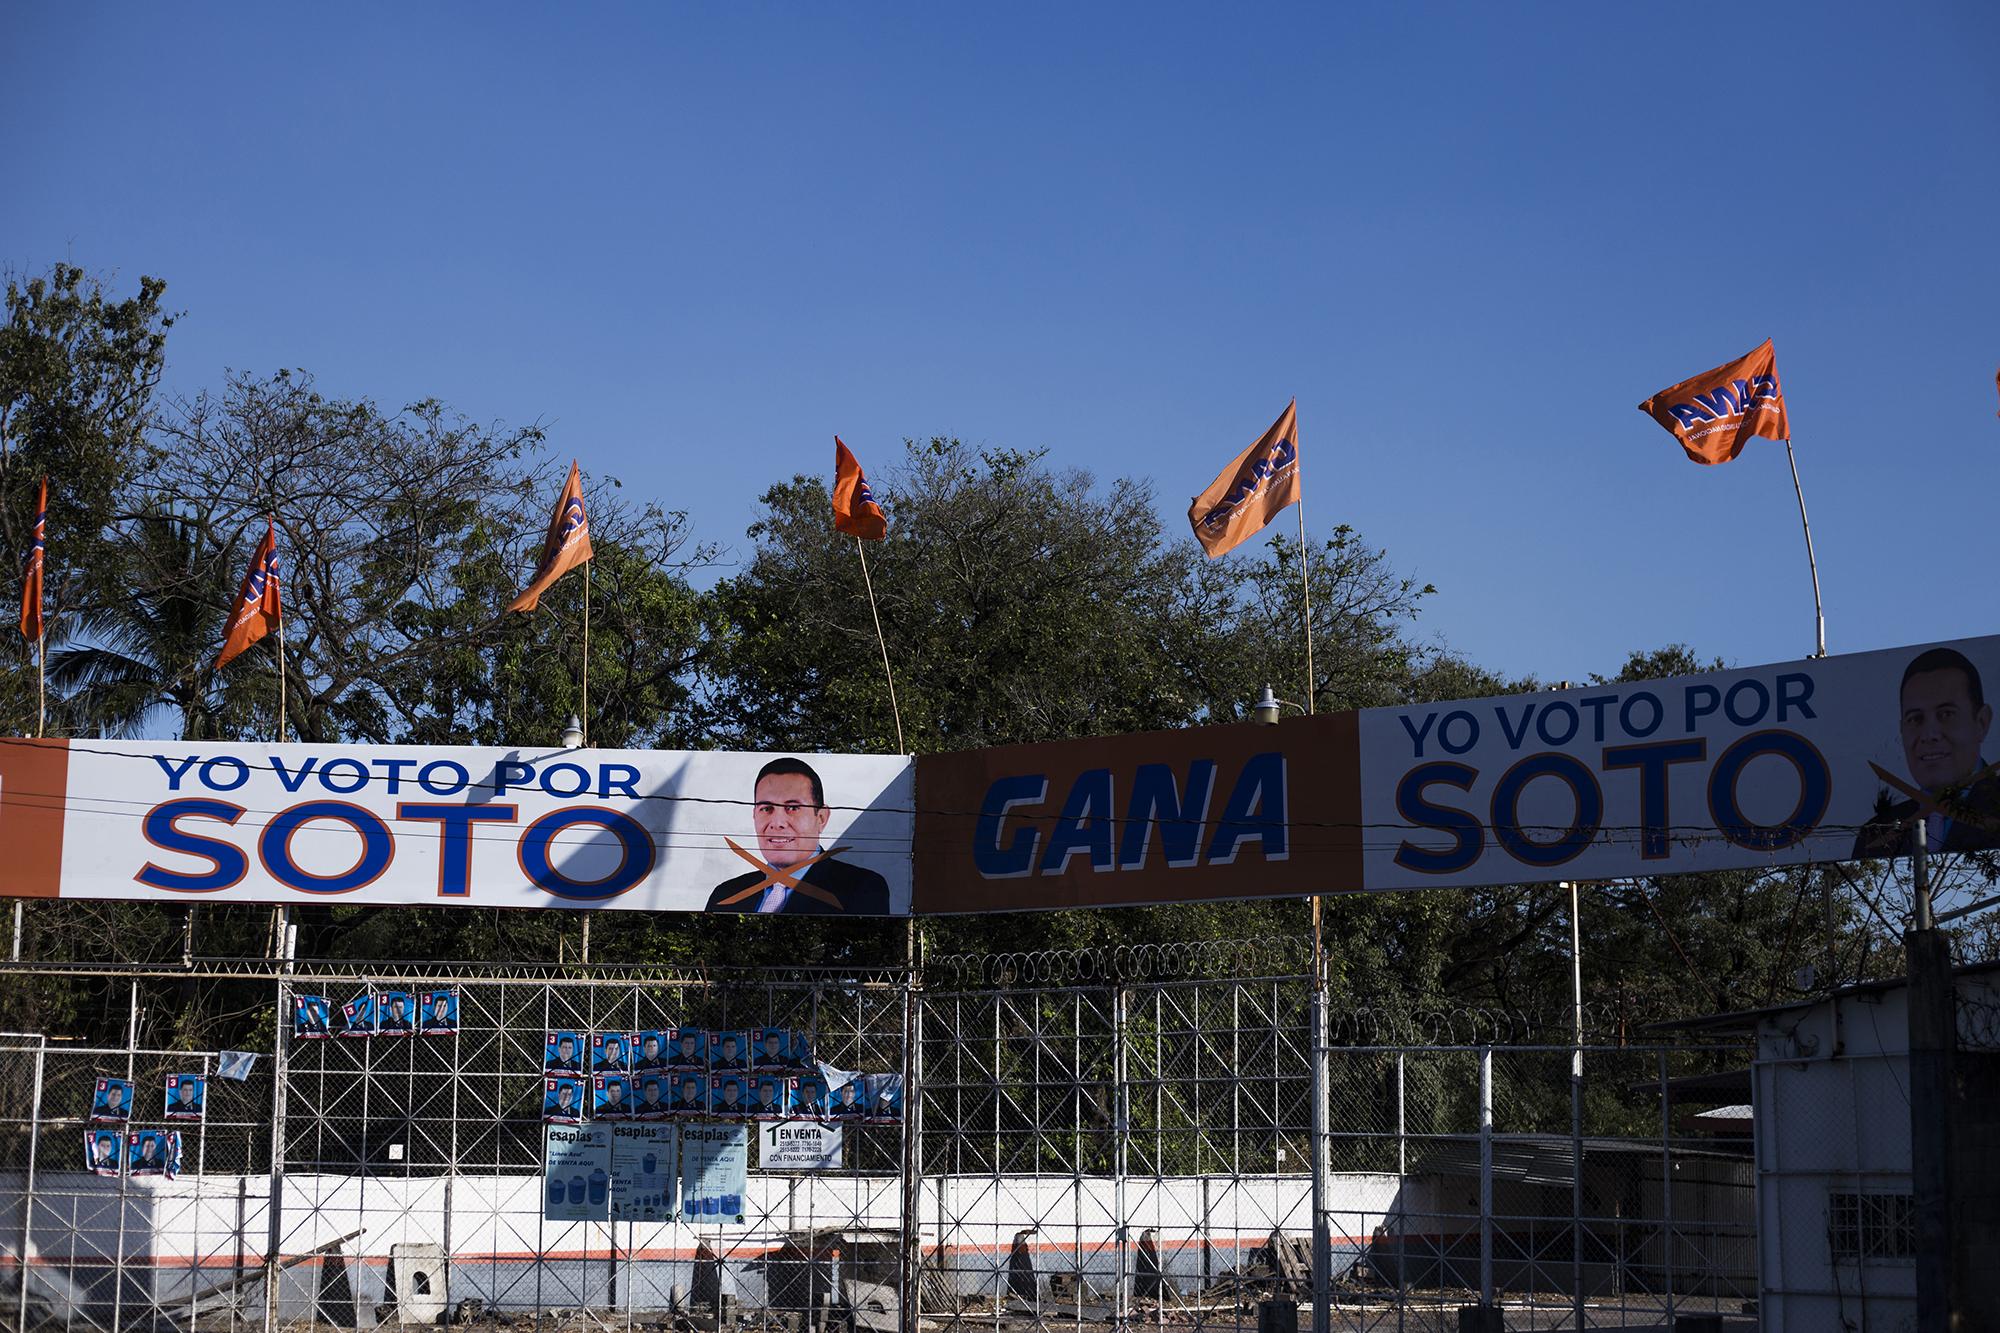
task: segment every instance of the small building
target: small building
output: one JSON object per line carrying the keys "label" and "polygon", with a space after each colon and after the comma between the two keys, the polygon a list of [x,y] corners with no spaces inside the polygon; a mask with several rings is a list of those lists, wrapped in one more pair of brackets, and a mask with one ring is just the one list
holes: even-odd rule
{"label": "small building", "polygon": [[[1898,977],[1845,986],[1814,1000],[1674,1024],[1681,1029],[1753,1036],[1752,1128],[1757,1176],[1759,1311],[1763,1333],[1815,1333],[1826,1329],[1917,1330],[1907,985]],[[1956,969],[1958,1043],[1954,1061],[1953,1163],[1955,1247],[1959,1255],[2000,1255],[2000,1022],[2000,961]],[[1960,1304],[1994,1299],[1995,1263],[1961,1262]]]}

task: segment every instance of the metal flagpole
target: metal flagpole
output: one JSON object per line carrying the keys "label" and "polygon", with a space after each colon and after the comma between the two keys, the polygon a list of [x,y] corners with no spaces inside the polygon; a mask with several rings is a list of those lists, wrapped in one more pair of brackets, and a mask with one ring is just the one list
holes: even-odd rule
{"label": "metal flagpole", "polygon": [[[1299,524],[1301,573],[1303,597],[1307,682],[1305,704],[1308,715],[1315,713],[1316,678],[1313,663],[1313,644],[1309,570],[1308,566],[1306,528],[1303,505],[1303,482],[1302,451],[1294,442],[1298,454],[1295,464],[1298,480],[1298,499],[1296,503]],[[1294,414],[1294,435],[1298,433]]]}
{"label": "metal flagpole", "polygon": [[45,733],[46,698],[45,673],[46,643],[46,632],[44,627],[37,637],[38,691],[38,711],[37,738],[43,737]]}
{"label": "metal flagpole", "polygon": [[591,588],[593,580],[592,561],[585,561],[586,581],[583,603],[583,651],[580,725],[583,747],[588,749],[588,731],[589,723],[588,690]]}
{"label": "metal flagpole", "polygon": [[1816,657],[1823,657],[1827,655],[1823,608],[1811,533],[1791,439],[1788,434],[1785,440],[1788,460],[1800,510],[1812,582],[1815,605],[1816,635]]}
{"label": "metal flagpole", "polygon": [[864,541],[857,535],[856,542],[872,617],[877,634],[894,718],[898,754],[907,753],[890,663],[866,561]]}
{"label": "metal flagpole", "polygon": [[286,658],[283,608],[281,602],[278,620],[278,645],[277,662],[279,693],[279,708],[277,724],[277,741],[284,744],[286,737]]}

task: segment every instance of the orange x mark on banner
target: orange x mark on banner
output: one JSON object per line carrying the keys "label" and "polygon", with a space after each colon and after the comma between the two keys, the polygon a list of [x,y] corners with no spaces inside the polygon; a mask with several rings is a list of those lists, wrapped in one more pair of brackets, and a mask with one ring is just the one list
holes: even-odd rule
{"label": "orange x mark on banner", "polygon": [[718,906],[731,906],[744,901],[772,886],[781,885],[840,910],[845,909],[838,897],[829,891],[803,881],[802,873],[812,865],[847,849],[843,847],[824,849],[796,864],[788,871],[780,870],[763,862],[730,838],[725,837],[725,842],[735,854],[748,862],[765,876],[761,881],[722,900]]}
{"label": "orange x mark on banner", "polygon": [[[1981,828],[1993,828],[1992,822],[1971,811],[1941,803],[1941,799],[1896,778],[1877,764],[1871,762],[1869,766],[1876,776],[1890,787],[1915,801],[1916,807],[1910,818],[1910,822],[1923,819],[1932,814],[1939,814],[1957,823],[1964,823]],[[1974,772],[1961,787],[1969,787],[2000,771],[2000,761]]]}

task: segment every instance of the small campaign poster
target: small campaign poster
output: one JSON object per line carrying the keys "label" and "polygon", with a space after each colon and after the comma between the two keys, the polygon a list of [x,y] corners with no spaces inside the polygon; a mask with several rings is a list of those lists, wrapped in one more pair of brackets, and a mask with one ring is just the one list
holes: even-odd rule
{"label": "small campaign poster", "polygon": [[745,1032],[738,1030],[723,1030],[709,1034],[710,1066],[714,1073],[737,1072],[747,1072],[749,1065],[749,1043]]}
{"label": "small campaign poster", "polygon": [[867,1114],[867,1105],[864,1099],[864,1087],[861,1075],[855,1074],[830,1091],[826,1099],[825,1116],[837,1119],[864,1119]]}
{"label": "small campaign poster", "polygon": [[544,1220],[553,1221],[609,1221],[612,1126],[566,1126],[552,1124],[545,1128]]}
{"label": "small campaign poster", "polygon": [[132,1085],[129,1080],[114,1078],[98,1078],[95,1083],[90,1118],[93,1123],[121,1123],[130,1119],[132,1104]]}
{"label": "small campaign poster", "polygon": [[677,1173],[676,1139],[673,1125],[623,1124],[612,1126],[610,1217],[619,1220],[659,1222],[674,1220]]}
{"label": "small campaign poster", "polygon": [[176,1120],[201,1120],[205,1111],[206,1079],[200,1075],[186,1074],[169,1074],[165,1081],[165,1117]]}
{"label": "small campaign poster", "polygon": [[668,1030],[668,1067],[674,1071],[687,1070],[705,1071],[707,1067],[706,1033],[704,1029],[683,1027]]}
{"label": "small campaign poster", "polygon": [[455,1035],[459,1030],[459,993],[453,988],[425,992],[422,997],[421,1034],[428,1036]]}
{"label": "small campaign poster", "polygon": [[365,993],[342,1006],[343,1026],[340,1036],[347,1038],[367,1038],[373,1036],[376,1026],[375,996],[371,993]]}
{"label": "small campaign poster", "polygon": [[123,1134],[120,1130],[101,1128],[84,1131],[85,1160],[88,1168],[101,1176],[118,1176],[123,1170]]}
{"label": "small campaign poster", "polygon": [[322,995],[294,995],[294,1020],[293,1035],[295,1039],[322,1039],[331,1036],[331,1006],[329,1000]]}
{"label": "small campaign poster", "polygon": [[415,1035],[416,1017],[411,995],[403,990],[384,990],[377,995],[378,1036],[405,1037]]}
{"label": "small campaign poster", "polygon": [[712,1075],[711,1109],[713,1114],[727,1118],[739,1118],[749,1113],[751,1098],[748,1076],[740,1075]]}
{"label": "small campaign poster", "polygon": [[632,1057],[634,1073],[660,1072],[668,1067],[666,1038],[661,1030],[644,1030],[633,1034]]}
{"label": "small campaign poster", "polygon": [[811,1171],[839,1169],[842,1165],[843,1129],[839,1124],[805,1120],[786,1120],[763,1123],[759,1127],[760,1137],[759,1168],[765,1170],[790,1170]]}
{"label": "small campaign poster", "polygon": [[680,1127],[681,1220],[688,1224],[705,1226],[743,1225],[748,1173],[748,1125],[703,1124]]}
{"label": "small campaign poster", "polygon": [[636,1101],[633,1111],[633,1118],[643,1120],[657,1120],[665,1118],[669,1113],[671,1102],[669,1077],[661,1072],[634,1076],[633,1080],[636,1090]]}
{"label": "small campaign poster", "polygon": [[683,1118],[704,1117],[708,1114],[709,1104],[708,1077],[691,1071],[681,1071],[669,1076],[674,1093],[670,1108],[671,1115]]}
{"label": "small campaign poster", "polygon": [[790,1081],[787,1076],[774,1074],[753,1075],[749,1082],[752,1101],[752,1114],[759,1119],[783,1118],[790,1114],[788,1085]]}
{"label": "small campaign poster", "polygon": [[170,1131],[149,1129],[130,1132],[127,1137],[128,1160],[127,1171],[134,1177],[156,1175],[174,1179],[179,1173],[180,1136]]}
{"label": "small campaign poster", "polygon": [[822,1118],[826,1112],[825,1086],[821,1079],[815,1076],[795,1076],[788,1080],[788,1104],[793,1113],[802,1118]]}
{"label": "small campaign poster", "polygon": [[866,1108],[865,1115],[868,1120],[887,1122],[902,1120],[904,1091],[902,1074],[862,1074],[862,1097]]}
{"label": "small campaign poster", "polygon": [[582,1044],[575,1030],[545,1030],[544,1072],[548,1074],[565,1074],[580,1077],[584,1072]]}
{"label": "small campaign poster", "polygon": [[591,1038],[591,1073],[622,1074],[631,1070],[631,1034],[623,1032],[595,1032]]}
{"label": "small campaign poster", "polygon": [[577,1124],[583,1117],[583,1104],[584,1084],[580,1077],[549,1076],[544,1078],[543,1120],[552,1124]]}
{"label": "small campaign poster", "polygon": [[788,1030],[780,1028],[751,1029],[752,1046],[751,1057],[752,1069],[762,1072],[788,1071],[795,1066],[792,1057],[792,1035]]}
{"label": "small campaign poster", "polygon": [[605,1119],[625,1119],[631,1116],[633,1109],[630,1080],[624,1074],[598,1074],[592,1076],[593,1097],[591,1117]]}

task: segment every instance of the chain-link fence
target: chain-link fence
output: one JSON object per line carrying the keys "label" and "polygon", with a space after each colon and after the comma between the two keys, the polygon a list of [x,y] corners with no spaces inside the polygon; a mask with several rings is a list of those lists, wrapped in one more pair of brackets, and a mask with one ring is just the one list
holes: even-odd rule
{"label": "chain-link fence", "polygon": [[[268,980],[271,1043],[252,1060],[220,1052],[102,1051],[1,1036],[0,1237],[16,1329],[266,1329],[486,1320],[634,1327],[684,1317],[705,1328],[887,1330],[925,1326],[1249,1328],[1279,1309],[1316,1309],[1327,1328],[1450,1328],[1463,1305],[1503,1305],[1511,1327],[1650,1327],[1684,1312],[1731,1312],[1756,1296],[1753,1189],[1743,1049],[1437,1042],[1505,1027],[1471,1015],[1408,1024],[1326,1010],[1303,948],[1262,945],[935,962],[923,970],[805,969],[785,978],[709,969],[548,974],[498,968],[286,970]],[[607,1116],[585,1061],[583,1111],[552,1115],[551,1043],[560,1034],[623,1040],[634,1100],[644,1039],[691,1029],[706,1036],[700,1109]],[[825,1090],[812,1110],[757,1121],[720,1108],[723,1035],[800,1033],[794,1071]],[[170,1121],[173,1080],[193,1076],[205,1092],[200,1116]],[[123,1119],[91,1121],[103,1082],[124,1082],[133,1100]],[[834,1108],[847,1082],[898,1095],[850,1118]],[[597,1166],[578,1165],[580,1129],[620,1126]],[[371,1031],[342,1034],[339,1011],[373,996]],[[712,1197],[693,1159],[727,1175],[732,1151],[741,1182]],[[168,1165],[134,1169],[149,1130]],[[91,1162],[104,1134],[119,1140],[113,1170]],[[451,1021],[425,1024],[429,999],[450,996]],[[326,1000],[326,1028],[313,1031],[307,999]]]}

